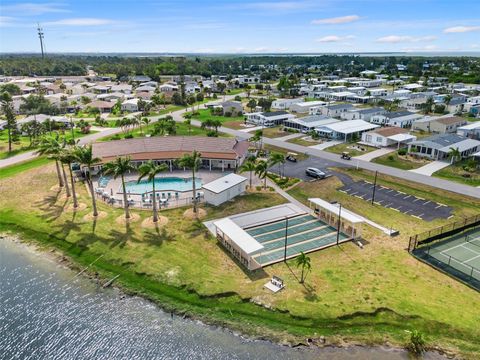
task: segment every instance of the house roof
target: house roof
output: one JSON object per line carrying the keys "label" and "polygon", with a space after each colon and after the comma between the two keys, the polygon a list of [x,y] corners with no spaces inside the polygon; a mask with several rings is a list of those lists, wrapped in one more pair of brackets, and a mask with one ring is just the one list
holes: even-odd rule
{"label": "house roof", "polygon": [[348,134],[374,129],[379,127],[379,125],[369,123],[363,120],[350,120],[346,121],[342,121],[321,126],[320,128],[325,128],[329,130],[334,131],[338,133]]}
{"label": "house roof", "polygon": [[277,111],[273,112],[266,112],[260,113],[264,116],[267,117],[271,117],[283,115],[291,115],[288,112],[284,111]]}
{"label": "house roof", "polygon": [[446,146],[438,150],[444,152],[449,152],[451,148],[459,149],[457,151],[461,152],[472,149],[473,148],[480,148],[480,141],[472,139],[465,139],[452,145]]}
{"label": "house roof", "polygon": [[466,122],[467,121],[463,118],[455,116],[451,117],[447,117],[435,119],[436,122],[446,125],[456,124],[461,122],[462,123]]}
{"label": "house roof", "polygon": [[465,138],[459,135],[455,134],[450,134],[440,134],[412,142],[412,145],[417,146],[424,146],[436,149],[441,149],[445,147],[449,147],[460,142],[464,140]]}
{"label": "house roof", "polygon": [[246,177],[233,173],[231,173],[204,185],[203,184],[203,189],[210,191],[217,194],[222,192],[230,188],[243,182],[247,181]]}
{"label": "house roof", "polygon": [[308,127],[313,127],[325,125],[341,121],[327,116],[321,115],[312,115],[304,117],[300,118],[296,118],[289,121],[292,122]]}
{"label": "house roof", "polygon": [[191,153],[195,150],[201,153],[202,158],[230,159],[233,160],[245,155],[250,144],[246,141],[240,141],[230,138],[223,138],[192,136],[153,136],[155,137],[127,139],[105,142],[92,143],[94,157],[102,158],[102,162],[109,161],[120,156],[129,156],[134,160],[163,159],[174,159],[179,158],[185,154]]}
{"label": "house roof", "polygon": [[99,108],[113,108],[111,107],[115,106],[115,102],[109,102],[97,100],[98,101],[93,101],[87,104],[86,106],[90,107]]}
{"label": "house roof", "polygon": [[382,136],[387,137],[399,134],[404,134],[409,132],[409,130],[407,129],[396,127],[382,127],[384,128],[379,128],[372,131],[369,133],[374,133]]}
{"label": "house roof", "polygon": [[473,122],[463,126],[459,127],[458,130],[469,130],[480,129],[480,121],[476,121],[478,122]]}

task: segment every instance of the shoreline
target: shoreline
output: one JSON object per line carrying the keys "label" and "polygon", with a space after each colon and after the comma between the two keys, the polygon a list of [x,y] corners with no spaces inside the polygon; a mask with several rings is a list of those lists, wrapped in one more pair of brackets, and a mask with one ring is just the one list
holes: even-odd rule
{"label": "shoreline", "polygon": [[[359,341],[347,341],[342,338],[334,337],[335,342],[328,342],[327,337],[323,336],[316,338],[308,338],[303,341],[296,335],[288,334],[288,338],[281,339],[280,335],[258,335],[253,332],[249,332],[234,325],[237,321],[232,324],[228,324],[216,319],[182,310],[162,303],[153,299],[145,293],[140,293],[114,281],[109,287],[117,290],[121,301],[125,296],[133,297],[137,297],[154,305],[162,312],[180,317],[184,320],[194,321],[204,326],[220,329],[250,342],[263,341],[273,344],[290,348],[311,349],[322,351],[322,349],[353,350],[357,348],[366,349],[396,352],[403,352],[409,356],[412,354],[405,347],[397,346],[388,342],[370,345]],[[17,245],[23,246],[35,255],[44,257],[65,269],[78,272],[75,277],[80,276],[89,280],[101,287],[110,280],[97,272],[93,273],[64,254],[58,249],[51,245],[45,245],[45,249],[33,240],[27,240],[17,235],[13,235],[8,233],[0,233],[0,240],[5,240]],[[440,356],[444,358],[457,358],[458,354],[438,347],[427,348],[424,354],[430,354]],[[260,307],[264,308],[262,305],[254,304]]]}

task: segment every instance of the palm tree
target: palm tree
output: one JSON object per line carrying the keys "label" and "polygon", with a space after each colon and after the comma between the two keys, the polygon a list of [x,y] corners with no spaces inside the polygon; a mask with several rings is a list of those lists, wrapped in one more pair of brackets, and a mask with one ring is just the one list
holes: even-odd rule
{"label": "palm tree", "polygon": [[280,171],[280,166],[285,164],[286,161],[285,156],[284,154],[280,153],[271,153],[269,159],[270,166],[274,167],[272,166],[278,165],[278,170],[280,177],[282,177],[282,173]]}
{"label": "palm tree", "polygon": [[4,92],[1,96],[1,109],[6,119],[7,124],[6,125],[8,137],[8,152],[12,152],[12,144],[13,132],[16,127],[16,122],[14,110],[12,97],[8,92]]}
{"label": "palm tree", "polygon": [[311,259],[302,252],[301,253],[296,259],[296,266],[299,267],[301,266],[302,268],[300,283],[303,284],[306,276],[305,269],[307,269],[307,272],[311,270]]}
{"label": "palm tree", "polygon": [[264,180],[264,189],[266,189],[266,183],[268,171],[268,164],[266,161],[262,160],[258,162],[255,167],[255,174],[262,180]]}
{"label": "palm tree", "polygon": [[144,116],[141,120],[141,124],[142,123],[144,124],[147,129],[148,127],[148,126],[151,121],[149,118],[145,117]]}
{"label": "palm tree", "polygon": [[127,199],[127,195],[125,183],[125,174],[131,171],[135,171],[136,168],[131,161],[130,157],[117,157],[114,161],[106,163],[103,167],[103,173],[106,175],[113,175],[114,179],[120,176],[121,177],[123,193],[123,198],[125,214],[125,218],[128,219],[130,218],[129,209],[129,205]]}
{"label": "palm tree", "polygon": [[69,170],[69,173],[73,198],[73,207],[74,209],[78,207],[78,202],[76,193],[74,177],[73,176],[73,172],[71,167],[72,163],[76,161],[75,154],[75,147],[71,147],[69,148],[65,148],[61,151],[60,156],[60,161],[65,164],[66,164]]}
{"label": "palm tree", "polygon": [[73,154],[76,161],[87,168],[86,177],[90,192],[92,197],[93,215],[95,218],[98,214],[93,186],[91,178],[92,167],[96,164],[100,163],[102,159],[93,157],[92,146],[88,144],[88,146],[74,148]]}
{"label": "palm tree", "polygon": [[193,196],[193,211],[196,215],[197,211],[197,206],[196,189],[195,176],[196,172],[201,164],[201,154],[195,150],[190,154],[186,154],[178,160],[178,165],[185,168],[192,170]]}
{"label": "palm tree", "polygon": [[57,156],[60,152],[62,147],[59,141],[58,142],[58,137],[45,137],[41,140],[37,154],[42,155],[47,155],[48,158],[55,160],[57,175],[60,188],[61,187],[65,186],[61,174],[59,162]]}
{"label": "palm tree", "polygon": [[263,135],[263,130],[261,129],[257,130],[256,130],[254,134],[250,139],[250,141],[252,141],[256,143],[260,142],[260,147],[259,149],[261,152],[262,148],[262,140],[261,142]]}
{"label": "palm tree", "polygon": [[183,122],[187,125],[188,129],[189,134],[191,131],[191,119],[190,117],[186,117],[185,121]]}
{"label": "palm tree", "polygon": [[450,147],[449,150],[448,155],[451,159],[451,162],[452,164],[456,162],[457,158],[460,158],[461,156],[461,152],[460,152],[458,147],[456,148]]}
{"label": "palm tree", "polygon": [[60,152],[56,155],[56,159],[59,161],[65,187],[66,192],[66,196],[69,197],[71,196],[70,190],[67,177],[64,166],[67,162],[67,158],[63,156],[65,155],[62,153],[66,150],[65,145],[66,145],[65,143]]}
{"label": "palm tree", "polygon": [[240,171],[243,172],[249,172],[249,188],[252,188],[252,176],[254,171],[255,173],[256,169],[256,165],[254,161],[249,160],[242,164],[241,168],[240,166]]}
{"label": "palm tree", "polygon": [[166,164],[157,165],[156,163],[151,160],[143,164],[139,167],[139,171],[140,175],[138,178],[139,183],[145,176],[149,182],[152,182],[153,206],[153,222],[157,223],[158,219],[158,214],[156,202],[155,185],[155,176],[160,173],[169,170]]}

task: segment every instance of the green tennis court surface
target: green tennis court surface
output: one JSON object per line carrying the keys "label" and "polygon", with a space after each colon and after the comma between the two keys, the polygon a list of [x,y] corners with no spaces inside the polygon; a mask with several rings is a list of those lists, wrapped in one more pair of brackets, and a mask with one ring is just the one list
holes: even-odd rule
{"label": "green tennis court surface", "polygon": [[447,239],[414,250],[414,255],[419,257],[446,272],[475,287],[480,291],[480,227],[460,234],[455,235]]}
{"label": "green tennis court surface", "polygon": [[[286,234],[287,252],[287,258],[296,256],[302,252],[308,252],[336,244],[337,238],[337,230],[333,227],[325,223],[310,215],[304,215],[288,219],[288,229],[286,219],[267,224],[254,227],[245,230],[265,247],[252,256],[257,262],[263,266],[283,260],[285,253],[285,236]],[[349,238],[344,234],[340,232],[339,237],[339,242],[343,242]]]}

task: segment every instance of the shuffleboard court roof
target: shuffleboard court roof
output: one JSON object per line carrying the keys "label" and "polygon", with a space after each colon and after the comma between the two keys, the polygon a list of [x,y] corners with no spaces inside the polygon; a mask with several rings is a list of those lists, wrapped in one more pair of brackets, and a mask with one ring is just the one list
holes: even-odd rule
{"label": "shuffleboard court roof", "polygon": [[223,233],[241,249],[247,254],[251,254],[264,248],[260,243],[236,224],[229,218],[225,218],[218,221],[214,222],[215,227]]}
{"label": "shuffleboard court roof", "polygon": [[[339,211],[339,207],[336,205],[328,202],[319,198],[309,198],[308,200],[312,203],[330,212],[335,213],[337,214]],[[365,220],[349,212],[345,211],[344,210],[341,214],[341,218],[352,223],[363,223],[364,221]]]}

